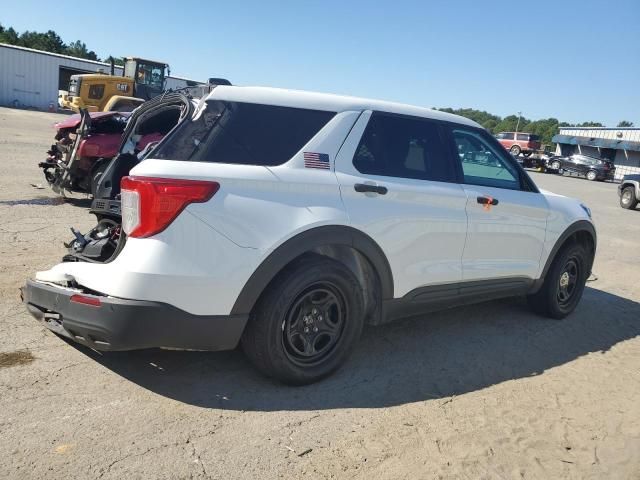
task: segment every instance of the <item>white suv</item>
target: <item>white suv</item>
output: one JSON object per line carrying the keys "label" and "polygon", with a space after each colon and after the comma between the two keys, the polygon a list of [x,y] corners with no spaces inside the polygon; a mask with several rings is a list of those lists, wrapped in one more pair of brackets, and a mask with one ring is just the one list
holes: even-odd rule
{"label": "white suv", "polygon": [[365,324],[377,324],[431,310],[508,296],[527,295],[535,311],[559,319],[571,313],[580,299],[594,259],[596,235],[588,208],[573,199],[540,191],[524,171],[488,132],[468,119],[423,108],[372,100],[268,88],[219,86],[198,104],[190,117],[176,126],[121,182],[122,225],[127,242],[109,262],[64,262],[28,281],[22,295],[31,313],[53,331],[98,350],[125,350],[154,347],[212,350],[233,349],[239,342],[258,369],[287,383],[310,383],[329,374],[345,361]]}

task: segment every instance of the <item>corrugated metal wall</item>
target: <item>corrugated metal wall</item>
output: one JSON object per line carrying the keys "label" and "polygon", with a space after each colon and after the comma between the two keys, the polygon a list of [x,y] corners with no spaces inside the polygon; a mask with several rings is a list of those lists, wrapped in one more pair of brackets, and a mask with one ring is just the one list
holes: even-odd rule
{"label": "corrugated metal wall", "polygon": [[600,129],[596,128],[592,129],[586,128],[576,128],[565,127],[561,128],[559,133],[562,135],[583,137],[592,138],[598,138],[614,140],[633,141],[640,142],[640,128],[624,129],[626,128],[614,129]]}
{"label": "corrugated metal wall", "polygon": [[[629,129],[575,128],[568,127],[564,128],[560,128],[560,134],[574,137],[597,138],[612,140],[633,141],[640,142],[640,128],[633,128]],[[621,180],[625,175],[640,173],[640,152],[620,149],[616,149],[614,161],[616,169],[615,172],[615,180]],[[569,145],[569,150],[598,158],[601,157],[601,148],[585,145]],[[561,155],[563,151],[559,143],[556,149],[556,154]]]}
{"label": "corrugated metal wall", "polygon": [[[51,104],[57,107],[59,72],[60,66],[94,73],[101,69],[107,74],[110,68],[108,64],[79,59],[58,55],[53,55],[36,51],[0,44],[0,105],[47,110]],[[167,80],[167,88],[178,88],[186,86],[186,80],[170,77]],[[116,66],[116,74],[122,74],[122,68]]]}

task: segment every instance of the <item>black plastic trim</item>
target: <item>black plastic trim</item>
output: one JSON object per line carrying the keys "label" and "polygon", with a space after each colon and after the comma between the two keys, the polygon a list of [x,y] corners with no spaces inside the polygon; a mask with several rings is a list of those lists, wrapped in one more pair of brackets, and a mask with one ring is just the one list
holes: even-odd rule
{"label": "black plastic trim", "polygon": [[375,241],[359,230],[346,226],[337,226],[333,225],[314,228],[301,233],[290,239],[280,246],[265,259],[248,280],[237,299],[231,312],[232,315],[246,315],[250,313],[261,294],[275,276],[290,262],[301,255],[315,248],[332,245],[343,245],[355,248],[369,260],[379,277],[383,299],[392,299],[394,286],[392,272],[385,254]]}
{"label": "black plastic trim", "polygon": [[[569,226],[560,236],[556,242],[547,259],[540,278],[536,280],[532,288],[532,293],[537,292],[541,287],[555,257],[567,240],[573,235],[582,231],[589,233],[593,241],[594,249],[593,253],[595,258],[595,253],[597,245],[597,236],[595,228],[592,223],[586,220],[579,220]],[[593,257],[589,266],[589,276],[590,274],[593,261]]]}
{"label": "black plastic trim", "polygon": [[71,302],[71,296],[77,292],[63,288],[28,280],[22,291],[23,299],[29,312],[51,330],[76,342],[97,350],[111,351],[140,349],[158,347],[204,350],[228,350],[236,348],[248,319],[247,315],[212,316],[191,314],[168,304],[158,302],[131,300],[102,296],[97,296],[101,303],[100,307]]}
{"label": "black plastic trim", "polygon": [[534,283],[532,279],[525,277],[507,277],[498,279],[458,282],[417,288],[411,291],[401,298],[383,301],[383,309],[382,322],[386,323],[398,319],[459,306],[525,294],[529,293]]}

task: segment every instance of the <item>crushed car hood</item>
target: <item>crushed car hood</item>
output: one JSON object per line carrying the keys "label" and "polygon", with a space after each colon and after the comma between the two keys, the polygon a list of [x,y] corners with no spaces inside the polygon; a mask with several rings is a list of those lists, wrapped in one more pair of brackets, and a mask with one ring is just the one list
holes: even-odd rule
{"label": "crushed car hood", "polygon": [[[92,121],[96,120],[109,118],[115,116],[119,116],[127,118],[132,114],[129,112],[124,112],[110,111],[108,112],[89,112],[90,117]],[[81,118],[80,114],[74,114],[65,120],[61,122],[54,124],[54,128],[59,129],[72,128],[76,127],[80,124]]]}

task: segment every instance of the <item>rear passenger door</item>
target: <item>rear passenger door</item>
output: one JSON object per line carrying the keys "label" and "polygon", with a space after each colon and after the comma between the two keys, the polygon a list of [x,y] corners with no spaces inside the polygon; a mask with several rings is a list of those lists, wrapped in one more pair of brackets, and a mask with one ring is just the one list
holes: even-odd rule
{"label": "rear passenger door", "polygon": [[351,223],[374,239],[386,254],[394,276],[394,297],[401,297],[412,290],[423,286],[461,281],[462,277],[461,258],[466,235],[467,222],[465,192],[456,181],[456,167],[449,154],[441,125],[433,120],[375,112],[364,112],[356,123],[336,158],[335,169],[343,201]]}
{"label": "rear passenger door", "polygon": [[498,279],[512,277],[535,279],[538,274],[543,245],[545,239],[548,210],[547,202],[523,174],[515,162],[485,130],[452,124],[450,131],[453,153],[460,163],[462,174],[462,186],[467,197],[466,210],[469,222],[466,244],[462,258],[463,281]]}

